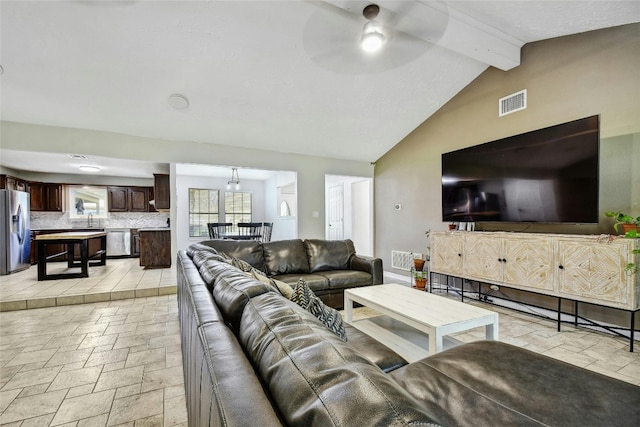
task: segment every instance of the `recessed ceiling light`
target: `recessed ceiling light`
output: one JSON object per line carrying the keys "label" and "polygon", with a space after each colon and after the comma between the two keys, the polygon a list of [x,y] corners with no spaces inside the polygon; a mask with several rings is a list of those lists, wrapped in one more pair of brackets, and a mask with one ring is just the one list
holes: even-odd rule
{"label": "recessed ceiling light", "polygon": [[189,102],[187,98],[183,95],[179,94],[173,94],[169,96],[168,101],[169,105],[175,109],[181,110],[184,109],[188,108],[189,104]]}
{"label": "recessed ceiling light", "polygon": [[80,165],[78,168],[83,171],[86,172],[98,172],[102,169],[98,166],[88,165]]}

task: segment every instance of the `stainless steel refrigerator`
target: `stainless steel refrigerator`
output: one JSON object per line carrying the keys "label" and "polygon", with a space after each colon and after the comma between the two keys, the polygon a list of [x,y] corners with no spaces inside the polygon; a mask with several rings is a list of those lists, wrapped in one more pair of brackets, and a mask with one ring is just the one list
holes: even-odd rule
{"label": "stainless steel refrigerator", "polygon": [[10,190],[0,190],[0,275],[5,275],[26,269],[30,266],[30,194],[25,192]]}

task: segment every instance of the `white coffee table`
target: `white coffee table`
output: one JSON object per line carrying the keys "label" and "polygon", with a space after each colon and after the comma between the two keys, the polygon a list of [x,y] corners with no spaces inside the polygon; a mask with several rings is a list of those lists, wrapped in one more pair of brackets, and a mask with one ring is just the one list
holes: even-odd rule
{"label": "white coffee table", "polygon": [[[427,355],[442,351],[444,347],[443,338],[447,335],[479,327],[484,326],[486,339],[498,340],[498,313],[468,304],[414,289],[401,284],[384,284],[350,289],[344,291],[346,321],[366,333],[392,348],[410,362],[417,360]],[[385,315],[386,319],[365,319],[353,322],[353,301]],[[418,348],[420,339],[415,333],[407,339],[406,329],[412,328],[428,335],[428,349]],[[397,331],[404,328],[406,331]]]}

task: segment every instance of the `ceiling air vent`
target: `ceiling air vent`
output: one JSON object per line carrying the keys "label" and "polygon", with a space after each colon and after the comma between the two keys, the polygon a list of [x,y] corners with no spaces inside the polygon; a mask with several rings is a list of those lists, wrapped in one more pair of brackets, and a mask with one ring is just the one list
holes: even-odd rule
{"label": "ceiling air vent", "polygon": [[518,111],[522,110],[527,108],[527,90],[525,89],[523,90],[499,99],[499,117]]}
{"label": "ceiling air vent", "polygon": [[70,154],[68,155],[71,159],[78,160],[88,160],[88,157],[84,155],[80,154]]}

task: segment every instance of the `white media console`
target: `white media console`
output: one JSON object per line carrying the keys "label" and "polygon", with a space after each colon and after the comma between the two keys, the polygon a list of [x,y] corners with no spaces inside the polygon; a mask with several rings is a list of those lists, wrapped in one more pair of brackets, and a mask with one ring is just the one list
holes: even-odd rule
{"label": "white media console", "polygon": [[559,320],[562,299],[574,301],[577,312],[577,301],[625,310],[631,313],[631,352],[633,348],[634,315],[640,308],[640,272],[632,273],[625,270],[626,264],[634,262],[638,267],[639,257],[631,251],[638,247],[638,239],[626,239],[621,236],[599,235],[571,235],[505,232],[474,232],[454,231],[450,232],[430,232],[430,272],[557,297]]}

